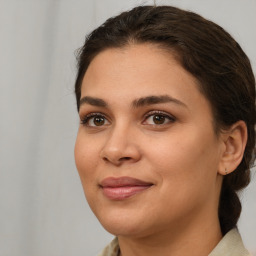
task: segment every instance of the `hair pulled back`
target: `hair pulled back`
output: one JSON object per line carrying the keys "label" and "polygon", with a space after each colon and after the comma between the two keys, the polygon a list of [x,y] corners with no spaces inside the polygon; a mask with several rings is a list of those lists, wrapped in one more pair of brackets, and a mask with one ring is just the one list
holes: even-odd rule
{"label": "hair pulled back", "polygon": [[237,121],[242,120],[246,123],[248,132],[248,140],[242,161],[235,171],[225,176],[223,181],[219,204],[219,218],[223,235],[236,225],[241,212],[241,204],[236,192],[249,184],[250,180],[250,165],[253,161],[255,141],[255,80],[249,60],[237,42],[222,28],[216,24],[194,13],[169,6],[140,6],[109,19],[103,24],[86,37],[85,44],[80,50],[78,56],[78,71],[75,86],[75,91],[78,111],[81,94],[82,80],[90,63],[95,56],[104,50],[110,48],[120,48],[131,44],[152,43],[174,54],[180,64],[198,80],[200,90],[210,102],[213,111],[216,133],[229,127]]}

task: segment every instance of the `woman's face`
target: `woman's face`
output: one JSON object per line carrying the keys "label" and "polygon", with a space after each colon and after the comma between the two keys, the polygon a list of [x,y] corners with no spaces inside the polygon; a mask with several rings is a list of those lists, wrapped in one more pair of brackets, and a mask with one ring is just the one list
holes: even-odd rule
{"label": "woman's face", "polygon": [[216,135],[213,128],[213,117],[209,102],[198,90],[197,82],[191,74],[184,70],[171,54],[167,53],[153,45],[141,44],[118,49],[107,49],[96,56],[91,63],[83,79],[81,93],[81,101],[79,115],[81,120],[75,148],[75,158],[77,167],[86,197],[91,208],[103,226],[110,232],[116,235],[135,236],[140,237],[167,230],[182,229],[192,224],[198,226],[217,218],[218,199],[222,180],[218,173],[223,146],[222,142]]}

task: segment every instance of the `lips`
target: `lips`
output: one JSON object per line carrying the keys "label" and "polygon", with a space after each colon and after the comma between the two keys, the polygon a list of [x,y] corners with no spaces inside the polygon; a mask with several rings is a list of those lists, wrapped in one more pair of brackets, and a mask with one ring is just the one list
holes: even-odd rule
{"label": "lips", "polygon": [[142,192],[146,190],[152,186],[153,184],[144,181],[129,177],[121,177],[117,178],[113,177],[110,177],[105,179],[100,183],[100,188],[101,186],[104,195],[108,198],[112,200],[123,200]]}

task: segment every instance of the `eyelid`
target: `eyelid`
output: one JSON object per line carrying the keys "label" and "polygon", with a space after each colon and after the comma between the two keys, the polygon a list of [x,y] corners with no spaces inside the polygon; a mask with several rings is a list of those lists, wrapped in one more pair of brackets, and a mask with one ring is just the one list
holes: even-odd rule
{"label": "eyelid", "polygon": [[[80,123],[85,126],[90,127],[96,127],[100,128],[101,126],[92,126],[88,125],[88,123],[92,117],[100,116],[104,118],[108,123],[108,124],[101,125],[104,126],[105,126],[109,124],[110,123],[110,119],[107,115],[102,113],[103,112],[90,112],[90,113],[82,115],[81,113],[80,118]],[[157,114],[163,116],[168,119],[169,119],[169,122],[167,123],[171,123],[176,121],[176,117],[165,111],[159,110],[152,110],[148,112],[147,112],[144,116],[142,124],[145,123],[148,118]],[[154,125],[156,126],[162,126],[166,124],[156,124]],[[153,125],[155,124],[149,124],[147,125]]]}
{"label": "eyelid", "polygon": [[[158,110],[152,110],[145,114],[143,124],[146,120],[146,119],[150,117],[159,114],[157,115],[161,115],[169,119],[171,123],[172,122],[176,121],[176,118],[172,115],[171,114],[164,111]],[[155,124],[157,126],[161,126],[156,124]],[[162,125],[164,125],[163,123]]]}
{"label": "eyelid", "polygon": [[[89,126],[88,123],[88,121],[92,118],[98,116],[100,116],[106,119],[105,120],[110,123],[109,118],[104,114],[100,112],[90,112],[90,113],[83,115],[81,115],[80,119],[80,123],[85,126],[90,127],[95,127],[93,126]],[[99,126],[95,126],[96,127],[101,127]]]}

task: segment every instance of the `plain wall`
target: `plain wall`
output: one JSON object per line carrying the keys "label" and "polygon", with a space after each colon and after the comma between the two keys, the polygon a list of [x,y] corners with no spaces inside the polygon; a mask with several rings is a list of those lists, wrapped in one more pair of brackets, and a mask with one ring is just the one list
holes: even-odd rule
{"label": "plain wall", "polygon": [[[86,203],[74,161],[73,150],[79,122],[73,89],[76,72],[74,51],[83,44],[85,35],[109,17],[140,4],[152,4],[154,1],[100,0],[0,0],[0,147],[0,256],[71,256],[95,256],[112,238],[99,224]],[[256,0],[174,0],[172,1],[156,1],[157,5],[164,4],[173,5],[194,11],[216,22],[230,32],[244,49],[251,61],[255,74],[256,68]],[[242,195],[243,212],[238,225],[246,245],[256,256],[256,184],[255,170],[253,170],[253,181]]]}

